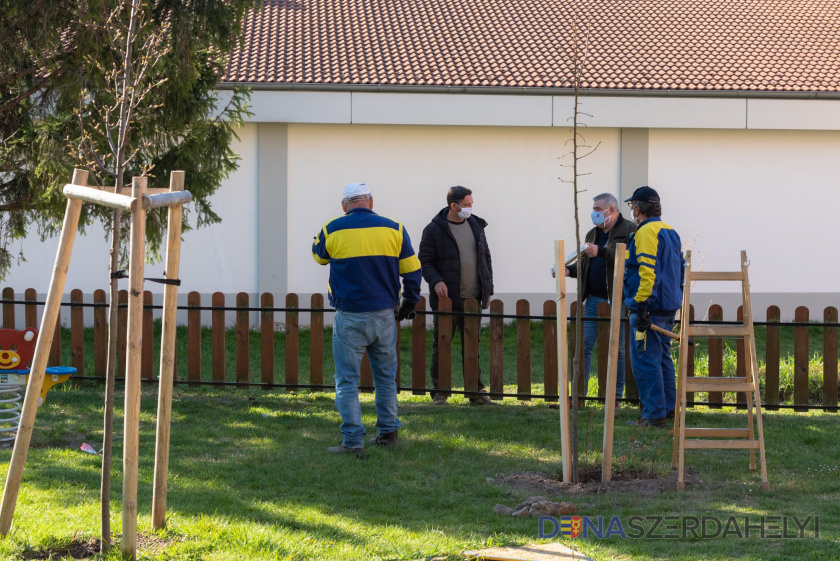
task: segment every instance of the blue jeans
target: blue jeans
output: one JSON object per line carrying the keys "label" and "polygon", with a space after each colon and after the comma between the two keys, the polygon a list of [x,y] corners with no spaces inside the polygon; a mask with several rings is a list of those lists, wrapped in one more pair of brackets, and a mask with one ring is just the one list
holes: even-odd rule
{"label": "blue jeans", "polygon": [[[584,365],[585,387],[588,389],[591,372],[593,350],[597,340],[598,322],[594,321],[584,321]],[[625,384],[625,325],[622,321],[620,325],[616,383],[616,398],[620,399],[623,395]],[[597,308],[599,304],[609,300],[589,294],[584,303],[583,317],[588,318],[597,317]],[[622,305],[621,317],[624,318],[624,309]]]}
{"label": "blue jeans", "polygon": [[[670,353],[671,339],[665,335],[649,330],[645,333],[646,337],[642,340],[635,339],[638,316],[631,311],[629,322],[631,330],[631,350],[630,355],[632,368],[643,409],[642,417],[646,419],[658,419],[665,418],[667,413],[675,409],[676,393],[674,364]],[[669,331],[673,329],[675,314],[664,316],[651,316],[651,323]]]}
{"label": "blue jeans", "polygon": [[335,314],[333,333],[333,350],[335,366],[336,407],[342,419],[341,430],[343,438],[342,445],[349,448],[359,448],[364,446],[365,429],[361,422],[361,411],[358,394],[362,358],[367,349],[375,387],[376,426],[380,435],[396,431],[400,428],[401,424],[397,417],[397,392],[396,379],[397,361],[396,348],[397,326],[393,308],[379,311],[360,313],[350,313],[337,310]]}

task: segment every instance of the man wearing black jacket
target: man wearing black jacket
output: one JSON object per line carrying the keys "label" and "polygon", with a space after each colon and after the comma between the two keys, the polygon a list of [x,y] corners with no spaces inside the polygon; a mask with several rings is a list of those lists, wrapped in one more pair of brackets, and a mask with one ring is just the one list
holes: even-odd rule
{"label": "man wearing black jacket", "polygon": [[[593,198],[593,210],[591,217],[595,226],[585,235],[586,249],[582,251],[578,263],[567,267],[565,274],[574,278],[581,273],[583,280],[583,293],[580,299],[584,302],[584,318],[597,317],[597,306],[602,302],[608,302],[612,295],[616,243],[627,243],[636,226],[633,222],[623,218],[619,211],[617,199],[611,193],[603,193]],[[598,324],[594,321],[584,321],[584,387],[588,388],[593,350],[597,337]],[[622,398],[625,382],[624,372],[625,368],[624,323],[620,327],[616,380],[616,398]]]}
{"label": "man wearing black jacket", "polygon": [[[460,185],[449,189],[447,196],[447,207],[441,210],[423,231],[418,253],[421,264],[423,277],[430,287],[430,303],[432,310],[437,310],[440,297],[451,298],[453,311],[463,311],[463,299],[474,298],[479,300],[483,309],[488,309],[493,290],[492,260],[484,232],[487,222],[472,214],[473,199],[471,190]],[[431,376],[433,388],[438,389],[438,319],[435,315]],[[457,328],[460,334],[462,347],[462,358],[464,351],[464,316],[453,316],[451,324],[453,331]],[[433,404],[444,405],[448,398],[448,393],[432,392]],[[485,395],[470,397],[471,403],[479,405],[495,404]],[[479,371],[479,391],[484,391],[485,387],[481,380]]]}

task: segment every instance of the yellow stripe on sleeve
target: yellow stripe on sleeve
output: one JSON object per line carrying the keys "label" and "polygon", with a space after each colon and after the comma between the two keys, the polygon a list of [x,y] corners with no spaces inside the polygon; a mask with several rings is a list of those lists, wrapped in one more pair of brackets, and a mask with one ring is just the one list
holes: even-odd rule
{"label": "yellow stripe on sleeve", "polygon": [[412,255],[399,261],[399,273],[402,275],[408,273],[413,272],[421,268],[421,265],[416,255]]}
{"label": "yellow stripe on sleeve", "polygon": [[313,258],[317,263],[321,265],[325,265],[329,264],[330,260],[328,259],[324,259],[319,256],[313,252],[312,254]]}

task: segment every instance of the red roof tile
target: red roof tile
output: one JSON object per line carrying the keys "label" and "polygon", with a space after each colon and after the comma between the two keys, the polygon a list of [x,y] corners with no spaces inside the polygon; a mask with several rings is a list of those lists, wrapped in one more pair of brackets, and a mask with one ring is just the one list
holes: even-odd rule
{"label": "red roof tile", "polygon": [[[223,81],[275,84],[426,86],[469,86],[570,88],[573,74],[573,0],[271,0],[247,17],[242,47],[232,54]],[[789,91],[840,92],[840,0],[577,0],[583,8],[578,13],[580,43],[587,45],[582,62],[582,88],[711,91]]]}

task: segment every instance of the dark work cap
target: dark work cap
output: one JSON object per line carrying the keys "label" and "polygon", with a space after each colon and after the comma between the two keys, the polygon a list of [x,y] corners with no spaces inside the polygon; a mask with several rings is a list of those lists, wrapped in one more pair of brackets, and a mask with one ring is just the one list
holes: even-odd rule
{"label": "dark work cap", "polygon": [[638,201],[639,202],[650,202],[654,199],[658,201],[659,197],[658,193],[652,188],[648,186],[643,186],[636,189],[630,198],[626,199],[624,202]]}

